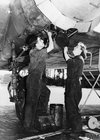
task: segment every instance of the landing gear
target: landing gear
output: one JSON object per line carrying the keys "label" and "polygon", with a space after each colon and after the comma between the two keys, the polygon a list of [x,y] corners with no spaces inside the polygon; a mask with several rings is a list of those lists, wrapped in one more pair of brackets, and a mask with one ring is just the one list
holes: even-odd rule
{"label": "landing gear", "polygon": [[25,106],[25,94],[24,90],[20,93],[20,97],[16,103],[15,101],[15,104],[16,114],[20,121],[23,122],[24,118],[24,114]]}
{"label": "landing gear", "polygon": [[20,121],[23,122],[24,118],[25,107],[25,103],[26,89],[25,90],[26,84],[26,77],[23,77],[23,78],[19,76],[17,76],[17,86],[16,91],[17,95],[16,96],[16,100],[11,94],[11,89],[12,91],[11,82],[8,84],[8,89],[10,97],[10,101],[15,103],[15,106],[16,114]]}
{"label": "landing gear", "polygon": [[[26,100],[27,92],[26,83],[27,77],[28,76],[22,77],[19,75],[17,75],[16,78],[17,79],[16,82],[17,80],[16,87],[16,100],[12,100],[11,99],[13,99],[14,95],[13,97],[14,94],[10,94],[9,93],[10,97],[10,101],[13,101],[15,104],[16,115],[20,121],[23,126],[24,126],[25,120],[25,111],[27,108]],[[48,120],[50,122],[49,119],[51,119],[47,116],[49,115],[48,112],[48,104],[50,95],[50,91],[44,82],[42,80],[41,87],[41,94],[38,101],[37,102],[36,114],[35,117],[36,117],[35,120],[36,120],[34,126],[35,124],[35,127],[42,131],[43,130],[41,129],[37,126],[41,126],[42,129],[42,124],[41,123],[43,122],[39,122],[39,120],[43,121],[44,120]],[[8,90],[10,93],[12,89],[13,90],[12,88],[11,90],[12,85],[10,83],[8,86]],[[50,123],[50,128],[51,126],[52,128],[52,130],[54,126],[53,125],[52,127]],[[28,113],[27,115],[30,115],[32,112],[30,112],[30,114]],[[47,129],[47,125],[46,124],[46,128],[45,130]],[[40,117],[41,116],[43,117]]]}
{"label": "landing gear", "polygon": [[15,103],[16,114],[20,121],[23,122],[24,118],[25,107],[25,103],[26,91],[26,77],[23,77],[23,78],[19,76],[18,78],[17,87],[17,91],[16,89],[17,93],[17,101]]}

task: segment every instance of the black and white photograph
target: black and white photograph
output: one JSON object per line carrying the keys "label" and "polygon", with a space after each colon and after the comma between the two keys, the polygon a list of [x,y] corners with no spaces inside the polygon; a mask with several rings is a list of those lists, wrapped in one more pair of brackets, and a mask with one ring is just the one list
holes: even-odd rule
{"label": "black and white photograph", "polygon": [[0,140],[100,140],[100,0],[29,0],[0,0]]}

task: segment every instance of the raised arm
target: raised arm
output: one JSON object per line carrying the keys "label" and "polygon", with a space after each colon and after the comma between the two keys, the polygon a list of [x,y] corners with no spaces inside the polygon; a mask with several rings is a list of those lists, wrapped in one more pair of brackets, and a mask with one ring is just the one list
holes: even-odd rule
{"label": "raised arm", "polygon": [[64,47],[64,56],[66,61],[71,58],[69,56],[68,53],[68,47]]}
{"label": "raised arm", "polygon": [[52,37],[52,33],[48,31],[47,33],[49,38],[49,45],[47,49],[47,53],[53,50],[54,49],[54,45]]}

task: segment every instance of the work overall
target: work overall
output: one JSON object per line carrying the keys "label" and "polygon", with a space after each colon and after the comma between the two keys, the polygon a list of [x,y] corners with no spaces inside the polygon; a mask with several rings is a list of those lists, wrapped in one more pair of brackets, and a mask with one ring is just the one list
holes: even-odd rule
{"label": "work overall", "polygon": [[83,129],[82,128],[81,116],[79,112],[79,108],[78,106],[82,96],[81,85],[81,81],[80,79],[82,74],[83,66],[83,62],[78,55],[77,57],[75,57],[67,61],[67,76],[65,90],[65,101],[66,117],[66,129],[67,129],[71,128],[73,132],[79,132]]}
{"label": "work overall", "polygon": [[46,49],[38,50],[37,49],[33,49],[30,53],[30,59],[29,70],[29,74],[26,81],[26,86],[27,92],[26,96],[25,111],[25,115],[24,126],[28,128],[33,128],[34,126],[34,124],[36,113],[37,108],[40,95],[42,90],[43,90],[42,87],[42,76],[46,66],[46,62],[45,62],[47,54],[46,51]]}

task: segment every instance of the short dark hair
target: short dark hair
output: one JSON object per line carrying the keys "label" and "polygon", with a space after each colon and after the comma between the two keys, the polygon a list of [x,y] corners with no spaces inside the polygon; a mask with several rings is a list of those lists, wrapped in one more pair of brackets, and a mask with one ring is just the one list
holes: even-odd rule
{"label": "short dark hair", "polygon": [[25,44],[31,46],[31,47],[35,47],[35,45],[37,41],[37,37],[39,37],[43,40],[45,45],[48,44],[49,39],[47,33],[44,31],[40,31],[40,32],[33,34],[28,35],[28,37],[26,39]]}
{"label": "short dark hair", "polygon": [[28,35],[26,39],[25,44],[30,46],[35,45],[35,44],[37,40],[37,35],[35,34],[32,34]]}

